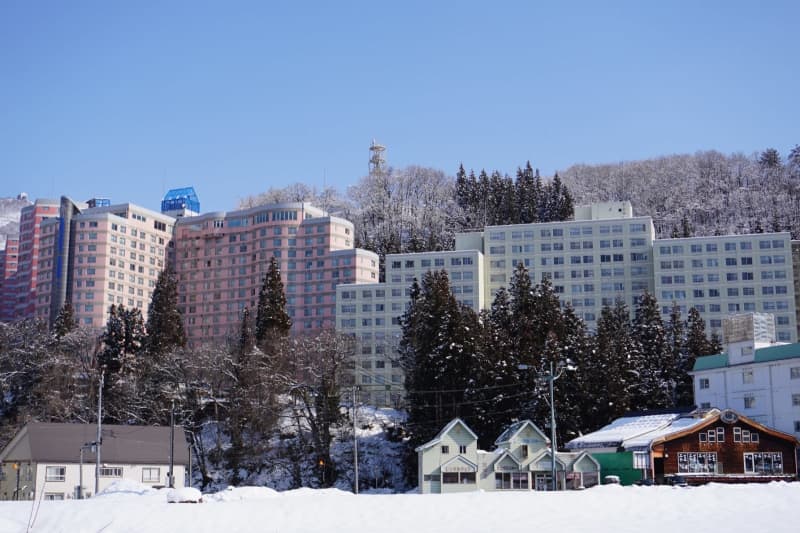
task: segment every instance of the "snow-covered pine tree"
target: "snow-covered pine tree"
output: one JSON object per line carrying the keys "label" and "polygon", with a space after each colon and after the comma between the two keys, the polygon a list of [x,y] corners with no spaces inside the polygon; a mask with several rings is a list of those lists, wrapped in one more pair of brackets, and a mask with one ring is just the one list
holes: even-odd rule
{"label": "snow-covered pine tree", "polygon": [[632,408],[636,410],[662,409],[672,407],[674,400],[674,392],[677,370],[677,362],[673,360],[673,354],[667,342],[667,336],[656,297],[646,290],[638,299],[632,326],[632,338],[638,344],[637,357],[632,360],[634,368],[638,375],[637,383],[631,401]]}
{"label": "snow-covered pine tree", "polygon": [[[426,272],[421,285],[414,283],[409,307],[402,318],[402,335],[399,352],[400,365],[405,372],[409,439],[410,449],[430,439],[453,417],[472,418],[471,406],[465,404],[465,393],[474,374],[474,363],[479,341],[479,323],[477,315],[471,309],[460,305],[450,291],[449,278],[446,271]],[[414,475],[413,467],[408,474]]]}
{"label": "snow-covered pine tree", "polygon": [[596,340],[597,346],[591,358],[585,363],[592,378],[590,385],[590,395],[597,400],[596,416],[593,420],[593,426],[586,429],[594,430],[627,413],[631,408],[631,396],[638,382],[636,371],[632,366],[632,361],[638,359],[638,345],[632,337],[628,308],[624,301],[618,298],[613,307],[604,307],[597,324]]}
{"label": "snow-covered pine tree", "polygon": [[276,258],[272,257],[270,261],[267,273],[263,280],[259,293],[255,330],[255,341],[260,346],[285,337],[290,331],[292,322],[286,310],[286,299],[280,271]]}
{"label": "snow-covered pine tree", "polygon": [[166,354],[172,349],[186,346],[186,336],[182,316],[178,306],[177,280],[173,268],[168,264],[166,268],[159,273],[148,310],[146,348],[149,357],[154,357],[158,358]]}
{"label": "snow-covered pine tree", "polygon": [[60,338],[66,335],[77,327],[74,314],[74,308],[71,303],[68,301],[61,307],[52,327],[54,335],[58,338]]}

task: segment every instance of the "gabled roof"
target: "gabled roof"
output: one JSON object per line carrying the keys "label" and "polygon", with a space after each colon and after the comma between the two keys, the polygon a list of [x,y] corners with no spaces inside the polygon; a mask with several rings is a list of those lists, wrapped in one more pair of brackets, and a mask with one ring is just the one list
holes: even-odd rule
{"label": "gabled roof", "polygon": [[464,457],[459,455],[453,458],[442,464],[440,468],[442,472],[446,471],[447,467],[453,463],[460,463],[468,467],[473,469],[473,471],[477,471],[478,466],[473,462],[469,460]]}
{"label": "gabled roof", "polygon": [[[676,428],[676,430],[662,435],[656,435],[652,440],[652,444],[657,444],[682,437],[719,421],[725,411],[713,410],[716,412],[711,412],[708,417],[702,420],[700,424],[683,428]],[[759,423],[752,419],[738,413],[735,413],[731,410],[725,410],[729,413],[734,413],[738,419],[757,429],[761,432],[780,439],[789,440],[793,441],[797,446],[800,442],[794,435],[784,433]]]}
{"label": "gabled roof", "polygon": [[530,426],[534,431],[540,435],[545,442],[549,443],[550,439],[530,420],[526,419],[515,423],[509,426],[496,440],[494,444],[499,447],[502,443],[509,442],[515,438],[524,428]]}
{"label": "gabled roof", "polygon": [[[46,462],[79,463],[81,447],[96,440],[97,424],[42,423],[32,422],[23,427],[6,447],[0,453],[0,461],[11,460],[29,460],[33,462]],[[111,463],[140,464],[165,464],[169,463],[170,439],[170,427],[145,426],[102,425],[102,434],[101,461]],[[176,426],[174,444],[174,463],[179,464],[189,464],[189,454],[183,429]],[[89,448],[84,453],[84,462],[94,461],[95,455]]]}
{"label": "gabled roof", "polygon": [[506,458],[510,458],[519,468],[522,463],[515,458],[508,449],[503,449],[502,453],[496,455],[495,459],[492,462],[492,467],[496,472],[496,467],[502,460]]}
{"label": "gabled roof", "polygon": [[566,443],[567,449],[602,448],[617,448],[622,446],[625,441],[645,435],[662,428],[668,427],[670,423],[682,414],[678,412],[667,412],[665,413],[649,414],[645,413],[638,415],[622,417],[615,420],[609,424],[594,432],[576,438]]}
{"label": "gabled roof", "polygon": [[445,435],[447,435],[456,425],[460,425],[476,440],[478,440],[477,435],[468,427],[464,421],[459,418],[455,418],[448,423],[433,439],[417,447],[414,451],[419,452],[432,447],[440,443]]}
{"label": "gabled roof", "polygon": [[[541,460],[546,457],[547,457],[549,461],[551,457],[551,453],[550,449],[544,449],[532,458],[527,464],[528,469],[533,470],[533,466]],[[557,465],[560,465],[562,469],[566,469],[566,463],[561,455],[557,452],[555,456],[555,461]]]}
{"label": "gabled roof", "polygon": [[[742,365],[769,362],[780,360],[793,359],[800,359],[800,343],[793,343],[789,344],[777,344],[764,347],[755,347],[753,362],[739,363]],[[739,365],[730,365],[727,353],[723,353],[696,358],[693,371],[698,371],[729,367]]]}

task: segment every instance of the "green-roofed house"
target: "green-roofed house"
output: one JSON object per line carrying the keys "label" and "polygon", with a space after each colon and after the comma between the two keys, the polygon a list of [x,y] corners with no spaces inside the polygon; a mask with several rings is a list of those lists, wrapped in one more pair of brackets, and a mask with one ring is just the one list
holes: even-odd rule
{"label": "green-roofed house", "polygon": [[692,373],[693,378],[695,403],[702,408],[732,409],[763,425],[800,437],[800,343],[780,344],[769,341],[769,327],[759,332],[759,322],[764,320],[764,316],[738,315],[725,322],[725,353],[696,358]]}

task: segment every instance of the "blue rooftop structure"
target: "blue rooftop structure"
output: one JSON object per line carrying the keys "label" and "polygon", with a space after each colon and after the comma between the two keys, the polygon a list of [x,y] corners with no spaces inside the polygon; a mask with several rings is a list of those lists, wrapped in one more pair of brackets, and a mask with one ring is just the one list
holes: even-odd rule
{"label": "blue rooftop structure", "polygon": [[185,209],[196,213],[200,213],[200,205],[198,197],[193,187],[180,188],[172,189],[167,192],[162,200],[161,207],[162,212],[176,211]]}

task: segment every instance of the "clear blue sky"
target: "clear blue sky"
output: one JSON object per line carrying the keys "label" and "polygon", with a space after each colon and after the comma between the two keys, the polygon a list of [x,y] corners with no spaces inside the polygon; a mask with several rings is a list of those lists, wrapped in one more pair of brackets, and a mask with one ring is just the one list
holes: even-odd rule
{"label": "clear blue sky", "polygon": [[575,163],[613,162],[708,149],[751,152],[774,146],[784,155],[800,140],[799,99],[800,2],[711,1],[559,2],[396,2],[80,1],[0,0],[0,197],[27,191],[31,197],[110,197],[114,202],[130,201],[156,209],[166,188],[195,185],[204,211],[232,209],[243,196],[295,182],[346,188],[367,172],[368,145],[373,138],[386,145],[389,164],[420,164],[454,173],[458,165],[511,172],[528,158],[546,175]]}

